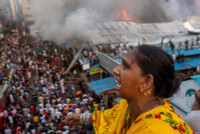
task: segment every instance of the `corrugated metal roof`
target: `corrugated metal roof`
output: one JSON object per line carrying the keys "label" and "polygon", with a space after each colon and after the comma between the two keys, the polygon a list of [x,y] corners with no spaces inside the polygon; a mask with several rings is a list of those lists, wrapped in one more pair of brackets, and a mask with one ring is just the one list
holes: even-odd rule
{"label": "corrugated metal roof", "polygon": [[99,80],[92,82],[89,83],[89,84],[93,90],[97,93],[103,92],[111,89],[115,89],[116,86],[115,79],[111,77],[107,78]]}
{"label": "corrugated metal roof", "polygon": [[[154,23],[140,24],[130,21],[118,21],[120,22],[115,22],[97,23],[94,28],[95,29],[99,32],[100,36],[98,39],[91,39],[94,44],[102,44],[100,43],[109,44],[131,42],[136,45],[137,45],[139,40],[141,44],[142,42],[142,38],[146,38],[147,44],[157,44],[161,42],[162,37],[173,37],[174,40],[181,38],[182,35],[188,35],[188,30],[192,31],[191,30],[191,27],[189,30],[188,28],[183,21],[177,21],[162,23]],[[196,28],[200,27],[200,18],[192,18],[187,21],[195,32]]]}

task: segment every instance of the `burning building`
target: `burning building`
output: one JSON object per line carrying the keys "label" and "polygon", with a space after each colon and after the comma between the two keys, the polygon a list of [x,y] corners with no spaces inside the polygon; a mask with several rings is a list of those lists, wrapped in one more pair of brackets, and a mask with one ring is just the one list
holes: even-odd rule
{"label": "burning building", "polygon": [[166,2],[162,0],[127,0],[123,1],[119,0],[109,0],[111,1],[103,0],[100,2],[95,2],[91,0],[82,1],[80,0],[71,1],[57,0],[59,1],[48,0],[44,1],[36,0],[31,3],[31,7],[34,21],[34,28],[39,28],[42,38],[46,40],[52,40],[60,44],[67,42],[71,42],[79,40],[79,42],[90,42],[93,44],[109,44],[130,43],[134,45],[141,43],[143,38],[145,38],[148,44],[155,44],[160,43],[162,38],[165,37],[166,41],[170,39],[180,40],[188,36],[188,30],[195,32],[194,22],[198,25],[198,21],[194,20],[184,21],[188,16],[197,14],[192,11],[190,5],[186,0],[175,0]]}

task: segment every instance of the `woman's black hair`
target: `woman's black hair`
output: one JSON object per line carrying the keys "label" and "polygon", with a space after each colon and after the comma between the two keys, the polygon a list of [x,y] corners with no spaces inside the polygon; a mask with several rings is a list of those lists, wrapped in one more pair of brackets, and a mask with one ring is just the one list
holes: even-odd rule
{"label": "woman's black hair", "polygon": [[181,81],[180,79],[176,78],[174,68],[174,63],[172,57],[166,52],[160,48],[156,47],[157,46],[145,45],[141,45],[136,48],[138,52],[139,53],[134,54],[136,57],[138,65],[139,65],[143,72],[143,75],[151,74],[152,76],[153,74],[154,80],[155,89],[154,94],[155,96],[167,98],[172,96],[176,91],[179,88]]}

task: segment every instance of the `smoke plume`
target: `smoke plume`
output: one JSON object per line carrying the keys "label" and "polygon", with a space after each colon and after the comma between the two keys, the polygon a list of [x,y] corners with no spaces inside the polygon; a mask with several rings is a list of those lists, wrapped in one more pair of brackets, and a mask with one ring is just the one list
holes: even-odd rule
{"label": "smoke plume", "polygon": [[78,41],[89,41],[87,40],[98,38],[100,34],[94,28],[96,23],[100,22],[117,21],[121,21],[120,17],[116,17],[116,13],[121,11],[122,9],[127,11],[127,14],[131,17],[136,18],[137,22],[160,22],[171,21],[177,19],[184,19],[192,15],[198,14],[200,11],[196,10],[200,5],[200,2],[196,2],[199,0],[193,0],[193,2],[186,0],[95,0],[97,1],[91,0],[31,0],[31,10],[33,15],[34,21],[34,28],[39,28],[40,33],[43,39],[52,40],[60,44],[67,42]]}

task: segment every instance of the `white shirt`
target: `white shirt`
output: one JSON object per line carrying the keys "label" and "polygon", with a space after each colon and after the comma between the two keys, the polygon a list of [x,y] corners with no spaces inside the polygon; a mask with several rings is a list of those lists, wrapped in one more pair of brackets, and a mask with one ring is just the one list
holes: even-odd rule
{"label": "white shirt", "polygon": [[75,113],[80,114],[78,113],[82,113],[81,112],[80,108],[76,108],[75,111]]}
{"label": "white shirt", "polygon": [[49,110],[52,116],[54,113],[54,108],[52,107],[50,108],[49,109]]}
{"label": "white shirt", "polygon": [[12,130],[10,129],[5,129],[4,132],[6,134],[12,134]]}
{"label": "white shirt", "polygon": [[37,130],[33,129],[31,131],[32,134],[36,133],[36,131]]}
{"label": "white shirt", "polygon": [[69,134],[69,130],[66,130],[61,133],[63,134]]}
{"label": "white shirt", "polygon": [[11,125],[14,121],[13,120],[13,117],[12,116],[8,116],[9,122]]}
{"label": "white shirt", "polygon": [[68,107],[68,104],[64,103],[66,104],[63,104],[63,107]]}
{"label": "white shirt", "polygon": [[43,114],[44,110],[44,109],[40,107],[39,110],[40,114]]}
{"label": "white shirt", "polygon": [[86,98],[82,100],[83,102],[87,104],[88,103],[88,99]]}
{"label": "white shirt", "polygon": [[48,110],[52,107],[51,104],[48,103],[45,105],[47,109]]}
{"label": "white shirt", "polygon": [[174,62],[176,59],[176,55],[174,54],[172,56]]}
{"label": "white shirt", "polygon": [[192,111],[186,116],[185,120],[194,132],[200,133],[200,110],[196,110],[198,111]]}
{"label": "white shirt", "polygon": [[56,119],[60,119],[61,115],[62,116],[61,112],[57,111],[55,113],[55,117]]}
{"label": "white shirt", "polygon": [[57,105],[59,110],[62,111],[63,107],[62,109],[62,104],[60,103],[58,104]]}
{"label": "white shirt", "polygon": [[12,94],[10,94],[10,97],[9,95],[11,103],[15,102],[14,101],[14,98]]}
{"label": "white shirt", "polygon": [[44,108],[44,104],[42,103],[41,102],[38,106],[41,108]]}

